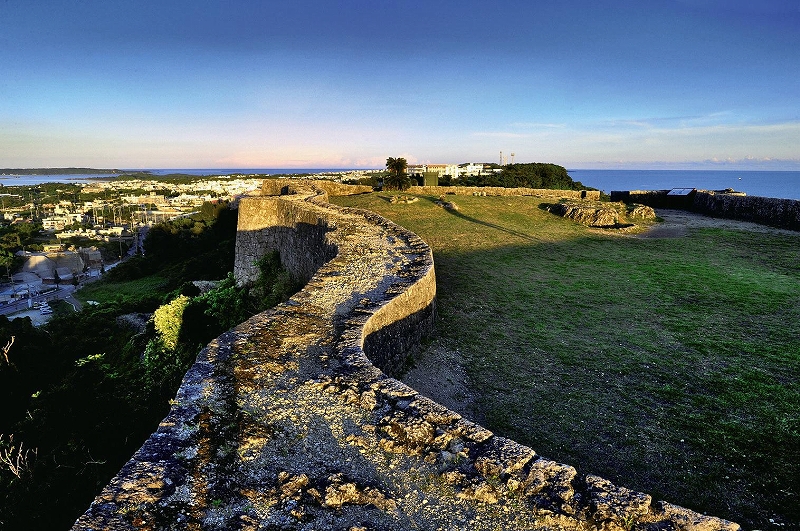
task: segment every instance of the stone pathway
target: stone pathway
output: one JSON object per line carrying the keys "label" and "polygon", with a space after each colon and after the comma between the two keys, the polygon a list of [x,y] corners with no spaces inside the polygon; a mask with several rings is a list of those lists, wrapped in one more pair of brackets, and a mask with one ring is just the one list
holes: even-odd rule
{"label": "stone pathway", "polygon": [[720,218],[715,218],[691,212],[679,210],[657,209],[656,214],[665,221],[654,224],[650,229],[634,236],[641,238],[667,238],[684,237],[689,233],[689,229],[707,227],[734,230],[741,230],[762,233],[782,234],[792,236],[800,236],[800,232],[776,228],[751,222]]}

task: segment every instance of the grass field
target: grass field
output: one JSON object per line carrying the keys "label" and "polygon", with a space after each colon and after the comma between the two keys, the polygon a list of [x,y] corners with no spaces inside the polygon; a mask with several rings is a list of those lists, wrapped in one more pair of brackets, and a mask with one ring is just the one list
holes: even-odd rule
{"label": "grass field", "polygon": [[459,352],[481,419],[491,430],[532,447],[540,454],[575,466],[582,474],[593,473],[664,500],[762,529],[800,529],[800,236],[708,228],[691,230],[687,237],[654,239],[626,237],[592,230],[542,211],[536,198],[450,196],[460,209],[455,213],[435,205],[436,198],[423,196],[413,204],[390,204],[388,193],[332,198],[336,204],[371,209],[418,233],[433,248],[438,287],[437,333],[427,347],[427,356],[440,351]]}
{"label": "grass field", "polygon": [[84,304],[90,300],[105,303],[130,299],[136,299],[141,298],[145,295],[156,294],[163,294],[163,291],[168,282],[167,279],[156,276],[149,276],[139,279],[130,281],[118,282],[99,282],[86,284],[79,290],[75,292],[75,297]]}

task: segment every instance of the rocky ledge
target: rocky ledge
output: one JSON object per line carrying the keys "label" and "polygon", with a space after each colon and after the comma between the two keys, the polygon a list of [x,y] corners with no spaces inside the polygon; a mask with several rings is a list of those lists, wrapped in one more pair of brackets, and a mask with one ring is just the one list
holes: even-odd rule
{"label": "rocky ledge", "polygon": [[612,203],[592,201],[563,201],[558,203],[546,205],[546,209],[550,212],[591,227],[602,228],[632,228],[636,222],[656,220],[656,213],[651,207],[635,204],[626,205],[620,202]]}

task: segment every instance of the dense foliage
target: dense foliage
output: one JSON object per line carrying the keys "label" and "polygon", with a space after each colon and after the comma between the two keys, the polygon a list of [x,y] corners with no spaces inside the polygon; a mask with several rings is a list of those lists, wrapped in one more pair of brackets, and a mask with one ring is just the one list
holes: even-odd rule
{"label": "dense foliage", "polygon": [[23,248],[29,250],[40,250],[41,246],[37,242],[35,238],[37,233],[43,226],[39,223],[21,223],[7,226],[0,226],[0,269],[0,274],[9,275],[21,266],[24,262],[24,258],[15,256],[15,253]]}
{"label": "dense foliage", "polygon": [[[224,205],[208,205],[196,216],[154,227],[145,241],[146,256],[138,256],[112,269],[100,283],[88,287],[100,305],[87,305],[80,311],[58,316],[41,328],[34,328],[28,318],[11,320],[0,316],[0,347],[12,343],[0,359],[0,529],[66,529],[88,506],[92,499],[154,430],[167,411],[179,383],[201,347],[228,328],[286,298],[298,287],[281,267],[276,253],[259,261],[261,276],[252,288],[237,287],[232,276],[236,215]],[[190,280],[222,278],[213,289],[202,293]]]}
{"label": "dense foliage", "polygon": [[236,212],[230,209],[226,202],[215,203],[205,203],[198,214],[156,225],[149,230],[144,243],[145,255],[132,258],[125,267],[112,269],[108,274],[108,278],[115,281],[132,280],[155,274],[169,279],[167,289],[174,290],[187,280],[212,280],[222,278],[231,270],[235,243]]}
{"label": "dense foliage", "polygon": [[502,167],[502,171],[490,175],[470,176],[458,178],[458,184],[466,186],[494,186],[511,188],[518,187],[524,187],[542,189],[559,189],[578,190],[587,189],[581,183],[572,179],[564,167],[549,163],[523,163],[519,164],[510,164]]}

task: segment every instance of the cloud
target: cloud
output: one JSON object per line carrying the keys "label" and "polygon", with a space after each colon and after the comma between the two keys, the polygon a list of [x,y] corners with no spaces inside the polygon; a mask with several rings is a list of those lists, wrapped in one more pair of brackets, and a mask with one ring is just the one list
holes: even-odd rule
{"label": "cloud", "polygon": [[473,131],[472,136],[484,137],[501,138],[526,138],[530,136],[526,134],[515,133],[511,132],[495,131],[479,131],[474,133]]}
{"label": "cloud", "polygon": [[563,128],[567,125],[563,123],[550,123],[528,122],[515,122],[510,124],[509,123],[509,127],[516,128],[527,128],[532,129],[551,128],[549,129],[558,128]]}
{"label": "cloud", "polygon": [[[575,125],[548,133],[540,132],[516,143],[514,147],[517,153],[535,153],[535,157],[549,160],[572,168],[658,168],[691,169],[696,168],[790,170],[799,170],[800,120],[791,120],[771,123],[739,122],[705,123],[699,119],[693,124],[687,125],[677,120],[641,125],[647,120],[613,120]],[[723,113],[704,115],[712,120]]]}
{"label": "cloud", "polygon": [[599,122],[599,126],[616,127],[627,127],[658,129],[663,128],[687,128],[729,123],[734,116],[733,112],[727,111],[721,111],[698,115],[688,115],[634,118],[614,119],[603,122]]}
{"label": "cloud", "polygon": [[794,167],[795,169],[800,168],[800,158],[786,159],[778,159],[770,157],[756,157],[748,155],[742,158],[736,159],[729,157],[721,159],[715,157],[702,161],[703,164],[719,166],[735,166],[740,167],[747,166],[767,168],[770,167],[775,168],[779,167],[788,168]]}

